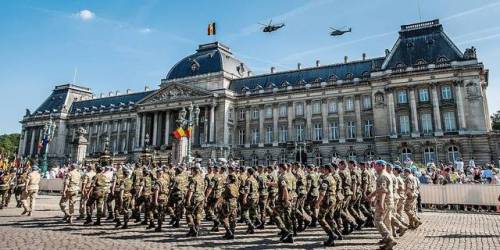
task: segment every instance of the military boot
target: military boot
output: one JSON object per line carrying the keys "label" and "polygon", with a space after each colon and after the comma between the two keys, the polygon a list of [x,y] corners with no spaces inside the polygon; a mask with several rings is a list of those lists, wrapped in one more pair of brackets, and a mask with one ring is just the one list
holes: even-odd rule
{"label": "military boot", "polygon": [[105,219],[108,220],[113,220],[114,218],[113,212],[109,212],[108,215],[109,216]]}
{"label": "military boot", "polygon": [[310,225],[309,226],[313,228],[317,227],[317,218],[316,217],[312,217],[312,220]]}
{"label": "military boot", "polygon": [[96,222],[93,223],[94,226],[100,226],[101,224],[101,219],[98,215]]}
{"label": "military boot", "polygon": [[128,222],[129,220],[128,215],[125,215],[124,218],[124,223],[122,227],[120,228],[124,229],[128,229]]}
{"label": "military boot", "polygon": [[116,221],[115,228],[119,228],[122,224],[120,220],[117,218],[116,217],[115,223]]}
{"label": "military boot", "polygon": [[86,218],[86,222],[85,220],[84,225],[90,225],[88,224],[92,223],[92,219],[91,216],[87,216]]}
{"label": "military boot", "polygon": [[334,234],[332,233],[334,232],[329,232],[328,234],[329,238],[325,241],[323,243],[325,247],[331,247],[335,246],[335,242],[334,242],[336,238]]}
{"label": "military boot", "polygon": [[150,229],[155,228],[155,225],[153,220],[149,220],[149,224],[147,228],[145,229]]}
{"label": "military boot", "polygon": [[343,240],[343,236],[342,235],[338,228],[335,228],[333,231],[336,236],[338,240]]}
{"label": "military boot", "polygon": [[294,243],[293,234],[288,234],[283,240],[282,242],[285,243]]}

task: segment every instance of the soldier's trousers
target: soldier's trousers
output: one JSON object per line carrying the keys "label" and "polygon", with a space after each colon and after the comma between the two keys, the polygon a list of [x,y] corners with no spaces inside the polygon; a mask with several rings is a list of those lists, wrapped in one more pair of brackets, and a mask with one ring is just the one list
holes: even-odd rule
{"label": "soldier's trousers", "polygon": [[94,192],[89,198],[86,205],[86,209],[87,217],[91,218],[93,211],[93,207],[95,204],[97,212],[96,216],[99,220],[103,215],[103,211],[105,199],[105,193],[103,192]]}
{"label": "soldier's trousers", "polygon": [[237,208],[237,200],[238,199],[234,198],[233,199],[229,199],[225,200],[221,203],[221,207],[219,211],[219,218],[223,223],[224,227],[228,232],[231,231],[234,235],[235,226],[236,228]]}
{"label": "soldier's trousers", "polygon": [[4,207],[2,206],[7,206],[7,199],[6,199],[8,195],[7,192],[8,194],[8,189],[4,189],[6,190],[0,190],[0,200],[1,198],[0,208]]}
{"label": "soldier's trousers", "polygon": [[296,218],[300,221],[304,221],[311,222],[311,216],[307,213],[305,209],[306,195],[299,195],[297,198],[296,205],[295,203],[296,210],[295,208]]}
{"label": "soldier's trousers", "polygon": [[14,193],[17,204],[16,206],[19,207],[23,206],[22,205],[22,195],[24,191],[23,191],[25,187],[23,184],[22,186],[18,186],[14,189]]}
{"label": "soldier's trousers", "polygon": [[153,216],[154,208],[154,204],[153,204],[151,195],[147,194],[149,195],[143,195],[137,199],[136,208],[137,208],[144,204],[145,216],[145,220],[153,220],[154,214]]}
{"label": "soldier's trousers", "polygon": [[404,210],[409,220],[408,224],[411,226],[414,226],[414,224],[420,221],[416,215],[416,197],[412,196],[413,197],[407,197],[406,202],[405,200]]}
{"label": "soldier's trousers", "polygon": [[[35,202],[38,194],[38,189],[34,189],[36,190],[30,190],[24,191],[22,195],[21,196],[21,202],[23,207],[26,212],[31,212],[35,206]],[[29,201],[29,205],[28,203]]]}
{"label": "soldier's trousers", "polygon": [[377,229],[384,239],[391,237],[391,216],[392,206],[387,206],[383,209],[377,207],[375,210],[374,222]]}
{"label": "soldier's trousers", "polygon": [[275,219],[277,227],[283,231],[287,232],[288,233],[293,233],[292,215],[292,209],[290,204],[289,203],[288,205],[286,201],[277,201],[275,209]]}
{"label": "soldier's trousers", "polygon": [[161,224],[162,225],[167,213],[167,206],[168,200],[166,199],[159,199],[158,201],[158,205],[156,208],[157,217],[158,227],[161,228]]}
{"label": "soldier's trousers", "polygon": [[261,223],[265,223],[266,217],[269,211],[268,200],[268,195],[261,195],[263,194],[259,195],[259,201],[258,205],[259,209]]}
{"label": "soldier's trousers", "polygon": [[320,207],[318,215],[318,219],[319,223],[324,231],[328,234],[332,234],[336,228],[336,224],[334,220],[335,202],[335,198],[331,198],[325,197],[325,199]]}
{"label": "soldier's trousers", "polygon": [[170,209],[170,213],[178,220],[180,220],[182,218],[184,210],[184,203],[183,194],[174,194],[169,197],[168,209],[169,208]]}
{"label": "soldier's trousers", "polygon": [[[106,203],[107,213],[110,214],[117,214],[115,213],[119,210],[117,206],[119,203],[117,200],[118,197],[119,199],[119,193],[117,192],[113,192],[115,193],[109,193],[106,198]],[[114,200],[114,204],[113,203]],[[114,205],[114,207],[112,206]]]}
{"label": "soldier's trousers", "polygon": [[[65,216],[72,216],[74,213],[74,207],[77,200],[78,195],[78,191],[67,191],[61,198],[59,204],[62,212],[63,212]],[[66,210],[66,203],[69,203],[69,211]]]}
{"label": "soldier's trousers", "polygon": [[354,218],[356,222],[358,222],[362,221],[362,219],[360,215],[359,208],[360,197],[352,196],[351,199],[350,203],[347,208],[350,215]]}
{"label": "soldier's trousers", "polygon": [[80,218],[84,218],[87,213],[86,211],[88,199],[87,196],[85,192],[82,192],[79,204],[79,210]]}
{"label": "soldier's trousers", "polygon": [[5,206],[7,207],[9,205],[11,198],[12,195],[14,191],[14,187],[11,186],[9,190],[7,192],[4,205]]}
{"label": "soldier's trousers", "polygon": [[258,201],[259,200],[255,199],[248,198],[246,204],[242,204],[243,218],[244,219],[246,224],[250,227],[255,227],[254,222],[255,222],[257,217]]}
{"label": "soldier's trousers", "polygon": [[351,200],[352,196],[345,196],[344,200],[343,201],[342,207],[340,211],[340,217],[343,223],[342,224],[344,225],[344,229],[346,229],[347,225],[350,224],[354,224],[355,222],[351,216],[349,212],[349,207],[351,203]]}
{"label": "soldier's trousers", "polygon": [[194,228],[192,229],[198,230],[198,228],[201,223],[203,211],[204,204],[203,200],[196,200],[192,202],[191,202],[190,206],[186,206],[186,221],[189,227]]}
{"label": "soldier's trousers", "polygon": [[[130,217],[131,215],[131,210],[133,207],[133,202],[132,195],[124,195],[123,198],[122,204],[120,208],[121,214],[123,215],[123,219],[126,226],[127,225]],[[114,215],[118,218],[117,214]]]}
{"label": "soldier's trousers", "polygon": [[314,218],[317,218],[318,216],[319,215],[315,214],[315,207],[314,207],[318,198],[319,197],[315,196],[308,195],[306,199],[304,207],[304,211],[310,216]]}

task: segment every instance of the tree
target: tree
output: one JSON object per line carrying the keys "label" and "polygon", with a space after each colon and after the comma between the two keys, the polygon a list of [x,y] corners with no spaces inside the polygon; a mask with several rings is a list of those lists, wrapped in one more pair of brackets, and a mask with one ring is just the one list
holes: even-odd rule
{"label": "tree", "polygon": [[500,110],[498,111],[491,116],[492,125],[492,129],[495,130],[500,130]]}
{"label": "tree", "polygon": [[10,157],[14,156],[17,152],[18,147],[20,139],[20,134],[16,133],[12,134],[8,134],[0,135],[0,154],[4,156]]}

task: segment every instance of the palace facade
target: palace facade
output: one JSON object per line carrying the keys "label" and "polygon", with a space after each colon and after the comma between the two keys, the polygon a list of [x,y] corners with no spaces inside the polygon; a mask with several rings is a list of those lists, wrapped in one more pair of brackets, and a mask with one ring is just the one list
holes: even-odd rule
{"label": "palace facade", "polygon": [[303,68],[299,63],[296,69],[278,72],[272,67],[269,74],[253,75],[248,65],[235,58],[228,47],[218,42],[200,45],[196,52],[175,64],[157,89],[134,93],[110,92],[108,96],[96,97],[89,88],[69,84],[56,86],[51,95],[33,112],[27,111],[22,120],[22,136],[18,151],[21,156],[35,156],[43,150],[39,145],[43,135],[43,126],[50,118],[56,123],[56,130],[48,154],[53,163],[74,159],[74,151],[79,129],[84,128],[87,132],[84,136],[88,144],[85,154],[87,159],[98,158],[108,140],[114,161],[131,161],[138,158],[147,144],[154,149],[153,158],[157,161],[165,160],[171,151],[174,138],[170,134],[175,129],[179,111],[192,103],[200,108],[199,122],[192,130],[193,155],[204,160],[221,157],[239,159],[249,165],[268,164],[273,160],[284,161],[299,160],[312,163],[329,162],[333,156],[362,160],[381,158],[393,160],[410,158],[422,162],[475,158],[478,163],[496,161],[500,155],[499,135],[492,132],[487,101],[488,71],[478,59],[474,47],[461,51],[447,36],[438,20],[401,26],[398,39],[391,50],[386,50],[382,57],[368,58],[364,53],[360,60],[350,61],[346,56],[343,63],[324,65],[317,61],[315,67]]}

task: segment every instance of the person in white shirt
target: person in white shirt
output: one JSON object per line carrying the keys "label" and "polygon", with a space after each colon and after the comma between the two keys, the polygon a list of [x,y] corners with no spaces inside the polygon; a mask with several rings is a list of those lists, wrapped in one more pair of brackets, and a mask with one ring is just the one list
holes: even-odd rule
{"label": "person in white shirt", "polygon": [[455,167],[458,173],[459,172],[463,172],[464,170],[464,163],[460,157],[455,163]]}
{"label": "person in white shirt", "polygon": [[474,168],[475,166],[474,156],[473,158],[472,156],[468,163],[468,167]]}

